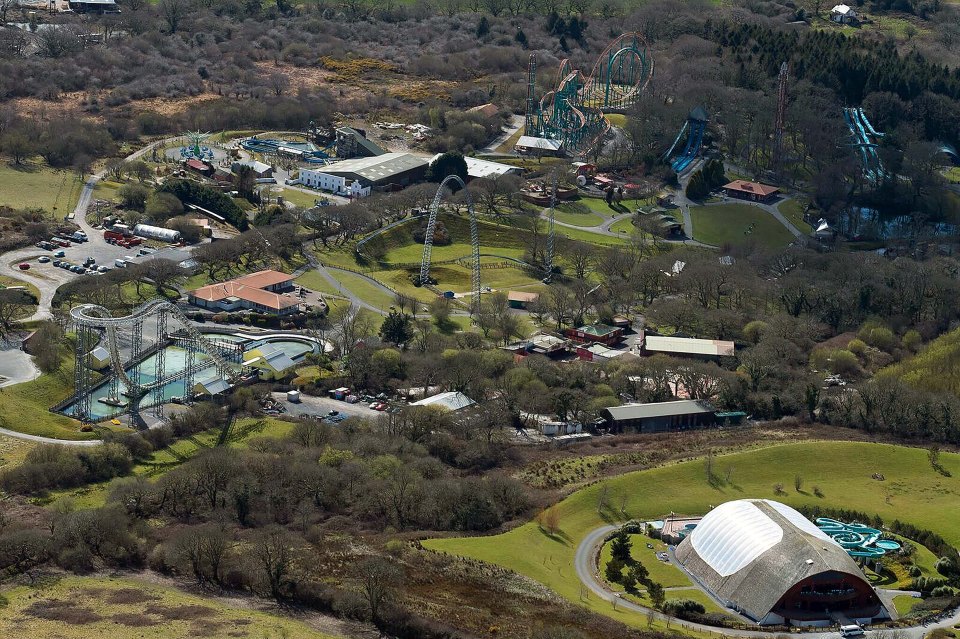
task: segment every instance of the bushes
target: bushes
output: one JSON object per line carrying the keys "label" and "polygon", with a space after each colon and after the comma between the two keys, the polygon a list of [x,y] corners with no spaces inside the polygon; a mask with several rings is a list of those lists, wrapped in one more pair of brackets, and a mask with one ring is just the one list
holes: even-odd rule
{"label": "bushes", "polygon": [[50,489],[75,487],[86,483],[103,481],[129,473],[133,463],[133,457],[126,447],[117,443],[106,443],[102,445],[76,450],[54,445],[42,445],[30,451],[23,464],[4,473],[0,478],[0,487],[11,493],[28,494],[44,492]]}
{"label": "bushes", "polygon": [[228,222],[241,231],[247,230],[249,224],[244,211],[227,195],[193,181],[184,179],[167,180],[160,188],[160,192],[170,193],[175,196],[182,202],[196,205],[224,216]]}
{"label": "bushes", "polygon": [[681,618],[689,618],[693,616],[701,615],[705,614],[705,607],[698,602],[686,599],[675,600],[667,601],[663,606],[663,612],[670,615]]}

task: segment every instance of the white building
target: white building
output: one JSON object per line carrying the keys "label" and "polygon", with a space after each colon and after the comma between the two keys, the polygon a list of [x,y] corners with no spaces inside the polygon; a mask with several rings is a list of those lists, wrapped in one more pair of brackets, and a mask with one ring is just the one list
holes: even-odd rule
{"label": "white building", "polygon": [[[523,170],[519,167],[468,156],[463,156],[467,166],[467,174],[470,179],[483,178],[495,178],[504,175],[522,175]],[[431,158],[430,162],[431,164],[443,155],[439,153]]]}
{"label": "white building", "polygon": [[855,23],[858,19],[858,15],[855,9],[845,4],[840,4],[832,7],[830,16],[832,21],[842,24],[848,24]]}
{"label": "white building", "polygon": [[317,169],[299,169],[299,182],[306,186],[338,195],[352,198],[369,196],[371,192],[371,187],[363,187],[359,181],[342,176],[325,173]]}

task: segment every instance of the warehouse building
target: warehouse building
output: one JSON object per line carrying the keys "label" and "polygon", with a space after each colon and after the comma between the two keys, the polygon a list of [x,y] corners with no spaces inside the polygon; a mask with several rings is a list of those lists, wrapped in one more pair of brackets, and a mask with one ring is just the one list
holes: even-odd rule
{"label": "warehouse building", "polygon": [[310,187],[349,197],[361,197],[369,195],[373,190],[392,190],[402,188],[423,180],[429,163],[426,159],[406,153],[385,153],[378,156],[359,158],[341,161],[315,169],[300,169],[299,182]]}
{"label": "warehouse building", "polygon": [[610,429],[617,432],[632,431],[643,433],[663,432],[692,429],[713,425],[716,421],[714,409],[709,403],[699,400],[680,400],[674,401],[647,403],[635,403],[602,409],[601,414]]}
{"label": "warehouse building", "polygon": [[188,299],[191,304],[207,309],[230,312],[244,309],[274,315],[288,315],[299,311],[299,300],[293,296],[282,292],[292,288],[293,277],[287,274],[270,270],[264,270],[228,281],[202,287],[188,293]]}
{"label": "warehouse building", "polygon": [[729,501],[713,509],[687,534],[675,551],[676,558],[690,576],[728,607],[761,624],[823,626],[844,618],[863,623],[890,618],[890,614],[858,566],[843,548],[795,509],[775,501],[760,499]]}
{"label": "warehouse building", "polygon": [[712,360],[718,360],[722,357],[732,357],[735,353],[735,345],[733,341],[687,338],[671,336],[644,335],[642,354],[649,355],[660,353],[678,357],[683,357]]}
{"label": "warehouse building", "polygon": [[[469,179],[487,178],[492,179],[505,175],[514,175],[518,176],[522,175],[523,170],[519,167],[469,156],[463,156],[467,166],[467,175]],[[434,162],[443,155],[438,153],[430,159],[430,164]]]}

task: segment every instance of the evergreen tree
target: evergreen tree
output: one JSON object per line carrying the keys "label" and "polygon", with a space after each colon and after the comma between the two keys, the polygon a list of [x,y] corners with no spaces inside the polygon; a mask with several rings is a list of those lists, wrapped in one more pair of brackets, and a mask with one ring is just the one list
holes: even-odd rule
{"label": "evergreen tree", "polygon": [[410,315],[393,310],[384,319],[379,332],[381,338],[385,341],[399,345],[406,343],[412,336],[412,332],[410,327],[411,319]]}
{"label": "evergreen tree", "polygon": [[489,34],[490,30],[489,22],[486,16],[481,16],[480,20],[476,28],[476,38],[482,38]]}
{"label": "evergreen tree", "polygon": [[[467,165],[462,153],[454,152],[448,152],[441,155],[429,165],[426,176],[426,180],[439,183],[445,178],[450,175],[458,175],[465,183],[467,179]],[[454,184],[450,186],[454,192],[459,189],[458,185]]]}
{"label": "evergreen tree", "polygon": [[619,559],[611,559],[608,563],[605,570],[605,576],[608,582],[619,583],[623,577],[622,570],[624,565]]}
{"label": "evergreen tree", "polygon": [[611,551],[612,557],[619,560],[627,565],[633,562],[631,554],[632,544],[629,535],[621,529],[613,539],[611,545]]}
{"label": "evergreen tree", "polygon": [[519,26],[515,35],[515,40],[526,50],[528,43],[527,37],[523,31]]}

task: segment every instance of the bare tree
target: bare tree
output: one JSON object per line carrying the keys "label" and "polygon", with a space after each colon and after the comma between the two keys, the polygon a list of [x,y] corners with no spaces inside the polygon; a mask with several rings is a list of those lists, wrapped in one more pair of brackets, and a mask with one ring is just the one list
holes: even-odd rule
{"label": "bare tree", "polygon": [[361,562],[359,569],[359,575],[363,592],[373,620],[378,622],[384,604],[393,596],[394,592],[402,577],[402,570],[396,565],[383,557],[371,557]]}
{"label": "bare tree", "polygon": [[170,33],[176,33],[179,27],[181,22],[188,13],[190,9],[190,4],[189,0],[160,0],[158,4],[158,10],[166,23]]}

